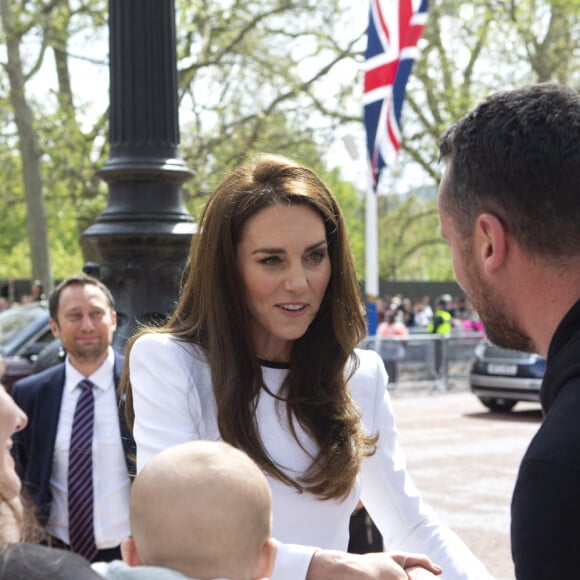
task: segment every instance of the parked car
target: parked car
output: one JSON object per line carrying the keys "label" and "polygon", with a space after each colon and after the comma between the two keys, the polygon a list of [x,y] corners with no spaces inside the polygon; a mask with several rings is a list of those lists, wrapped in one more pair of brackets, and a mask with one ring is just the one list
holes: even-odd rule
{"label": "parked car", "polygon": [[546,361],[541,355],[501,348],[494,345],[487,339],[479,343],[474,349],[474,360],[470,372],[469,381],[471,390],[487,408],[493,411],[506,412],[511,411],[518,401],[528,401],[539,402],[540,389],[546,366]]}
{"label": "parked car", "polygon": [[4,373],[0,379],[9,392],[15,381],[29,375],[36,369],[35,364],[41,352],[49,345],[54,348],[55,340],[49,325],[49,312],[46,304],[41,302],[26,305],[16,306],[4,311],[0,312],[0,355],[5,366]]}

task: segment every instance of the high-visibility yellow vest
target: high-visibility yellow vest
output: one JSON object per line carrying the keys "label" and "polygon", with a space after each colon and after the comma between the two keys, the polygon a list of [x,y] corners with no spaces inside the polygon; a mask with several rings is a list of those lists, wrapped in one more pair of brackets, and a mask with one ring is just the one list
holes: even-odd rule
{"label": "high-visibility yellow vest", "polygon": [[452,327],[451,320],[452,322],[452,316],[448,311],[444,310],[436,310],[433,315],[433,320],[427,327],[427,331],[431,333],[442,334],[447,334],[451,333]]}

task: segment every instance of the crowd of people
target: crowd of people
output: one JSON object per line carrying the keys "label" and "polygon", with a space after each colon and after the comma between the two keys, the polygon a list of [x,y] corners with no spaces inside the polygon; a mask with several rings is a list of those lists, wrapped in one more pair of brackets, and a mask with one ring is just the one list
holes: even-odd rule
{"label": "crowd of people", "polygon": [[[373,580],[441,578],[482,580],[491,578],[485,566],[422,498],[407,469],[388,392],[386,370],[378,353],[357,347],[368,332],[343,216],[333,195],[313,171],[291,159],[265,154],[229,173],[209,198],[192,244],[178,305],[165,325],[142,328],[128,341],[124,358],[111,348],[117,321],[113,296],[99,280],[82,274],[63,280],[49,296],[50,326],[67,351],[65,361],[16,383],[10,394],[0,388],[0,579],[180,578],[246,580]],[[556,85],[537,85],[493,95],[444,134],[440,154],[447,164],[438,195],[442,236],[449,242],[456,278],[477,310],[489,337],[500,346],[541,353],[548,358],[541,398],[546,417],[521,464],[512,502],[512,550],[517,580],[568,577],[576,567],[580,459],[576,406],[580,406],[580,240],[578,236],[580,165],[580,98],[576,92]],[[385,551],[361,554],[347,552],[350,516],[363,504],[383,536]],[[467,299],[451,313],[444,296],[434,304],[426,328],[439,333],[471,310]],[[406,308],[390,299],[386,324],[395,324]]]}
{"label": "crowd of people", "polygon": [[465,295],[453,296],[449,294],[443,294],[434,298],[427,296],[413,302],[410,298],[398,294],[391,297],[382,297],[376,300],[376,312],[377,318],[376,335],[385,337],[392,336],[404,336],[410,332],[438,332],[436,312],[446,311],[449,315],[450,331],[475,332],[484,332],[483,324],[471,301]]}

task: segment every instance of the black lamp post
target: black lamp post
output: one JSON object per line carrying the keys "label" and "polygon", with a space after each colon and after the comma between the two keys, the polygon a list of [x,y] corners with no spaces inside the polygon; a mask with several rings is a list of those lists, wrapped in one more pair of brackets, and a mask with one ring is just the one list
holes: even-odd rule
{"label": "black lamp post", "polygon": [[139,322],[146,322],[165,317],[171,312],[178,297],[179,277],[186,263],[191,239],[195,225],[183,202],[182,184],[193,174],[180,158],[179,145],[175,20],[174,0],[109,0],[110,68],[110,157],[98,174],[109,186],[108,205],[97,221],[84,232],[83,237],[95,244],[100,260],[100,264],[85,264],[85,271],[96,276],[110,288],[117,303],[118,325],[114,346],[120,350]]}

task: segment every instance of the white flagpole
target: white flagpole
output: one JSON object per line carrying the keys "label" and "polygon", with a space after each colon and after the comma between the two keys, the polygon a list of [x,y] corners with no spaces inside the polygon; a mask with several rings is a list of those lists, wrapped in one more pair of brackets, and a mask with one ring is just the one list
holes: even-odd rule
{"label": "white flagpole", "polygon": [[374,190],[370,173],[368,172],[367,189],[365,205],[365,300],[367,311],[367,331],[368,335],[375,335],[378,322],[377,302],[379,297],[378,246],[377,194]]}
{"label": "white flagpole", "polygon": [[378,243],[377,194],[373,189],[372,180],[369,175],[367,190],[365,208],[365,292],[368,297],[379,298],[379,293]]}
{"label": "white flagpole", "polygon": [[[378,298],[379,294],[378,251],[378,231],[377,208],[377,195],[373,190],[373,181],[371,171],[371,165],[367,155],[367,161],[365,174],[366,178],[365,215],[365,294],[372,300]],[[359,159],[359,151],[352,135],[348,134],[343,137],[343,142],[346,150],[352,160],[355,161]]]}

